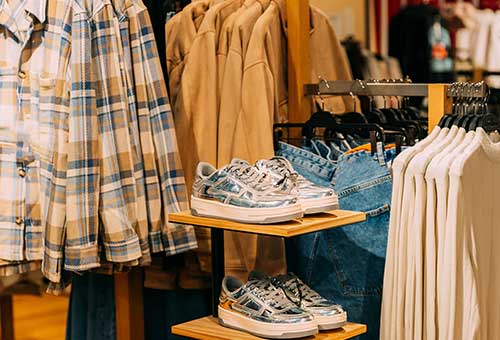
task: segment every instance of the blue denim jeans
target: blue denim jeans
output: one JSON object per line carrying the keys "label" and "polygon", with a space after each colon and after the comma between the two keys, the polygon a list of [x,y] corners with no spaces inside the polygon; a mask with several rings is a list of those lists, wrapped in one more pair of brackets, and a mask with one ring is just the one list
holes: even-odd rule
{"label": "blue denim jeans", "polygon": [[81,275],[74,275],[72,281],[72,286],[67,320],[66,335],[66,340],[112,340],[116,339],[116,328],[114,298],[114,285],[113,276],[96,274],[97,273],[86,273]]}
{"label": "blue denim jeans", "polygon": [[[84,273],[86,274],[73,276],[69,310],[67,321],[66,340],[112,340],[116,339],[114,280],[113,276],[93,273]],[[144,323],[146,340],[183,340],[187,338],[171,334],[171,326],[205,316],[210,313],[210,290],[187,290],[179,289],[171,291],[167,291],[152,289],[144,289]]]}
{"label": "blue denim jeans", "polygon": [[277,154],[286,157],[299,173],[316,184],[333,187],[339,196],[340,209],[362,211],[367,214],[367,221],[295,238],[294,248],[299,254],[296,265],[297,274],[322,295],[339,303],[346,309],[350,321],[367,324],[369,333],[359,338],[366,339],[378,339],[383,280],[388,230],[392,183],[387,161],[395,156],[392,150],[373,155],[369,152],[363,151],[340,156],[336,163],[306,150],[282,143]]}

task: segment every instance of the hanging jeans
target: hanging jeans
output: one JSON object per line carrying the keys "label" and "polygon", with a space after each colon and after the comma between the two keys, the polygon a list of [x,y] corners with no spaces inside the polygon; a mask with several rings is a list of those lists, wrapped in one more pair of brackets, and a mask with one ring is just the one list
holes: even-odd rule
{"label": "hanging jeans", "polygon": [[114,282],[112,276],[92,273],[86,273],[82,275],[74,275],[72,281],[70,301],[67,320],[66,335],[66,340],[116,340],[116,334],[115,310],[114,301]]}
{"label": "hanging jeans", "polygon": [[369,152],[363,151],[341,155],[336,161],[328,160],[314,153],[315,148],[310,148],[311,152],[281,142],[277,154],[286,158],[291,162],[297,172],[316,184],[334,188],[339,197],[339,204],[341,209],[366,212],[366,221],[295,238],[294,247],[298,256],[295,270],[310,286],[324,296],[342,305],[347,311],[349,321],[367,324],[369,332],[359,339],[379,339],[379,327],[385,258],[387,242],[392,183],[387,163],[395,154],[393,149],[373,155]]}
{"label": "hanging jeans", "polygon": [[[67,340],[116,340],[116,331],[114,285],[114,276],[91,273],[73,276],[70,303],[68,314],[66,336]],[[210,313],[210,290],[186,290],[180,289],[172,291],[167,291],[151,289],[144,289],[144,323],[146,340],[179,340],[188,338],[171,335],[171,326],[205,316]]]}

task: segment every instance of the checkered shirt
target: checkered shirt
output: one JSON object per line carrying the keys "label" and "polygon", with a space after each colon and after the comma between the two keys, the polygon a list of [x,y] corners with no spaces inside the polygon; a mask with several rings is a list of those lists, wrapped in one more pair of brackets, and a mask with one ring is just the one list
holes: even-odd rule
{"label": "checkered shirt", "polygon": [[58,7],[64,10],[66,1],[53,0],[49,6],[45,0],[14,0],[8,2],[0,0],[0,113],[0,188],[0,260],[13,261],[13,266],[20,262],[26,261],[41,260],[43,256],[42,232],[45,226],[44,201],[40,196],[44,191],[46,182],[42,177],[41,165],[46,163],[52,155],[54,136],[54,129],[51,106],[55,105],[53,98],[46,95],[54,89],[56,82],[55,76],[59,67],[60,47],[58,43],[60,35]]}
{"label": "checkered shirt", "polygon": [[0,0],[0,76],[0,112],[7,112],[0,117],[0,260],[13,263],[0,274],[37,267],[40,262],[26,263],[42,260],[42,271],[51,282],[52,291],[56,293],[68,282],[62,276],[63,270],[78,272],[99,268],[101,264],[119,271],[131,266],[150,263],[150,253],[164,251],[168,256],[197,248],[193,227],[167,223],[167,213],[187,209],[186,191],[178,150],[172,115],[149,17],[142,1],[98,0],[12,0]]}

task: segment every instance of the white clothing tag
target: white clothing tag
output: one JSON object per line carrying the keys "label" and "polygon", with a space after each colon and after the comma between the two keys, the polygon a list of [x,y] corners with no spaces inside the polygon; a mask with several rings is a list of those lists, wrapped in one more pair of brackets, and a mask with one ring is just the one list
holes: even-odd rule
{"label": "white clothing tag", "polygon": [[384,148],[383,143],[379,141],[378,143],[377,141],[377,151],[378,159],[381,166],[386,165],[384,153]]}

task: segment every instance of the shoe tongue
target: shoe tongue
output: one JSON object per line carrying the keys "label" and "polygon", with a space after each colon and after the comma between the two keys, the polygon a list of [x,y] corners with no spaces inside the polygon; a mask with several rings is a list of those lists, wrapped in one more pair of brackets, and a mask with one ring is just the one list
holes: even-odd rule
{"label": "shoe tongue", "polygon": [[250,163],[245,160],[244,160],[237,158],[233,158],[230,164],[233,165],[250,165]]}
{"label": "shoe tongue", "polygon": [[293,168],[291,163],[285,158],[280,156],[276,156],[272,158],[271,157],[271,161],[277,162],[282,166],[286,168],[292,172],[292,173],[295,172]]}
{"label": "shoe tongue", "polygon": [[270,171],[270,172],[275,182],[280,183],[285,177],[289,178],[293,178],[296,173],[291,165],[288,160],[282,157],[277,156],[267,160],[261,160],[257,161],[255,165],[258,170],[266,172]]}
{"label": "shoe tongue", "polygon": [[266,164],[267,160],[258,160],[255,164],[256,167],[260,170],[262,170],[266,168]]}
{"label": "shoe tongue", "polygon": [[233,173],[238,172],[245,173],[249,173],[251,170],[251,166],[250,164],[243,161],[241,162],[235,162],[235,160],[234,160],[229,164],[224,167],[224,169],[228,172]]}
{"label": "shoe tongue", "polygon": [[257,270],[254,270],[249,274],[248,281],[255,281],[253,280],[259,281],[265,279],[269,278],[268,277],[267,275]]}
{"label": "shoe tongue", "polygon": [[279,279],[286,282],[287,281],[292,280],[296,280],[299,278],[296,275],[290,272],[289,273],[283,274],[278,276]]}

